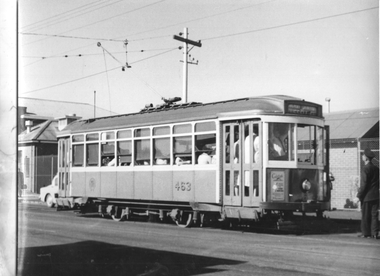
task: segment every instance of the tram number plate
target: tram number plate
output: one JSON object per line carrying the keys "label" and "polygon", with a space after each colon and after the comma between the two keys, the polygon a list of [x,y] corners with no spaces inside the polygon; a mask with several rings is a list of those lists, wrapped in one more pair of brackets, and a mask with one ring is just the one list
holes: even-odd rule
{"label": "tram number plate", "polygon": [[189,182],[177,182],[175,185],[175,189],[178,191],[191,191],[191,183]]}

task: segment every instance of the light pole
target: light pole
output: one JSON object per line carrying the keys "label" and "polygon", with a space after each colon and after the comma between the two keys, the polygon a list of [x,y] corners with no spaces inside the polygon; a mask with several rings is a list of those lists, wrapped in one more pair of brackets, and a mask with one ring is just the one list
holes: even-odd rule
{"label": "light pole", "polygon": [[327,101],[328,107],[328,113],[330,113],[330,104],[331,98],[327,97],[325,99],[326,103]]}

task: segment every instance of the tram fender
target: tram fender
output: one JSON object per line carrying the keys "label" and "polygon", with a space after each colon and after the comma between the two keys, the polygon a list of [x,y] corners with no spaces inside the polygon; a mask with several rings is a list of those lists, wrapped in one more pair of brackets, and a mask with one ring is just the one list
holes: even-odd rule
{"label": "tram fender", "polygon": [[214,212],[220,212],[222,211],[222,207],[221,206],[209,204],[196,202],[189,202],[190,205],[193,210],[196,211]]}
{"label": "tram fender", "polygon": [[75,204],[82,205],[86,204],[88,200],[88,197],[78,197],[80,198],[75,198],[74,201]]}
{"label": "tram fender", "polygon": [[259,209],[255,208],[245,208],[230,206],[225,206],[224,209],[224,213],[226,218],[232,218],[241,220],[244,219],[258,221],[260,220]]}

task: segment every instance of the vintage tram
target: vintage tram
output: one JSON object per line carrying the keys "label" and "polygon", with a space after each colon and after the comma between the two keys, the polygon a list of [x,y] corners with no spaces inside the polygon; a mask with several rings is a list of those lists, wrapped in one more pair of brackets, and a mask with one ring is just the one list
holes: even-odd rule
{"label": "vintage tram", "polygon": [[321,214],[330,209],[329,162],[329,129],[324,123],[321,105],[282,95],[246,98],[202,104],[196,102],[181,104],[169,101],[155,107],[151,105],[136,113],[75,121],[62,130],[58,137],[58,158],[59,194],[56,200],[58,207],[78,207],[83,211],[90,206],[95,206],[102,215],[110,215],[114,220],[128,219],[135,215],[155,215],[161,219],[170,217],[180,226],[185,227],[194,223],[203,224],[206,219],[211,218],[223,221],[258,221],[270,215],[296,212]]}

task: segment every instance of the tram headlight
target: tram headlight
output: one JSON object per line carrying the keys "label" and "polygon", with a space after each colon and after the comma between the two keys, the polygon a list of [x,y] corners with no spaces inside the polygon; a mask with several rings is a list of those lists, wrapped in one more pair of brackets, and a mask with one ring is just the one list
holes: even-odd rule
{"label": "tram headlight", "polygon": [[310,181],[307,179],[306,179],[302,182],[301,187],[304,192],[305,190],[305,192],[310,190],[312,185]]}

